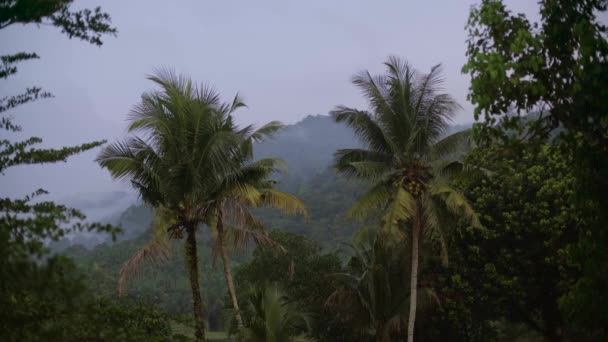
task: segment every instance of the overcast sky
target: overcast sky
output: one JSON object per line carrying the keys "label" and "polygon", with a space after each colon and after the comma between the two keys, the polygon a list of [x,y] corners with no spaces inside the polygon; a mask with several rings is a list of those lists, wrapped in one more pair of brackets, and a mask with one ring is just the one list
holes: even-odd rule
{"label": "overcast sky", "polygon": [[[101,48],[68,38],[53,27],[13,26],[0,31],[0,55],[22,51],[38,53],[42,59],[20,64],[18,75],[0,83],[0,94],[4,96],[20,93],[26,86],[39,85],[54,93],[56,97],[20,107],[11,113],[24,128],[25,136],[37,135],[45,138],[45,146],[60,146],[100,139],[114,140],[125,135],[125,115],[152,84],[144,78],[157,67],[169,67],[212,85],[229,101],[236,92],[243,95],[249,107],[239,112],[236,117],[240,123],[261,123],[273,120],[294,123],[310,114],[325,114],[339,104],[365,108],[365,104],[358,92],[349,82],[351,75],[363,69],[379,72],[387,55],[397,55],[407,59],[417,70],[428,71],[433,64],[443,63],[447,90],[464,107],[456,119],[457,123],[472,122],[472,106],[465,100],[470,79],[459,71],[465,62],[465,26],[472,0],[331,1],[327,0],[289,1],[152,1],[148,0],[108,1],[75,0],[75,7],[93,7],[99,5],[110,15],[119,32],[117,38],[105,37]],[[19,196],[41,187],[53,192],[55,198],[75,194],[128,189],[128,184],[115,182],[93,162],[98,149],[72,158],[69,163],[39,167],[26,166],[9,169],[0,179],[1,196]],[[535,1],[529,0],[506,1],[510,8],[536,18],[538,9]]]}

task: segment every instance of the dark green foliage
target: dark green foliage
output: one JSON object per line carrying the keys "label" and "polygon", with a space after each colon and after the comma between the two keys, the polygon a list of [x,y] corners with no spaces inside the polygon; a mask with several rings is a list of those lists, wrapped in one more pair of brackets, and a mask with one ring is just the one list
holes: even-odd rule
{"label": "dark green foliage", "polygon": [[[235,276],[237,293],[247,293],[250,288],[265,288],[267,283],[276,283],[285,290],[287,295],[293,300],[298,302],[303,311],[315,313],[314,318],[315,322],[312,335],[322,340],[334,341],[341,340],[344,328],[337,324],[325,307],[325,301],[335,288],[332,275],[342,270],[340,258],[334,253],[323,253],[319,245],[310,239],[300,235],[277,230],[273,230],[268,234],[272,239],[280,243],[286,252],[278,252],[261,248],[256,248],[251,261],[236,268]],[[248,318],[244,316],[246,323]],[[243,298],[244,302],[249,299]]]}
{"label": "dark green foliage", "polygon": [[304,342],[311,341],[303,335],[309,330],[309,316],[301,311],[297,303],[287,296],[283,290],[275,284],[259,288],[252,288],[247,295],[247,301],[244,306],[244,316],[247,316],[246,328],[236,336],[239,341],[250,342]]}
{"label": "dark green foliage", "polygon": [[[6,168],[17,165],[32,164],[42,164],[47,163],[66,162],[68,157],[91,149],[99,146],[105,143],[105,141],[98,141],[84,144],[72,147],[64,147],[60,149],[41,149],[33,148],[30,146],[42,143],[42,139],[37,137],[32,137],[24,141],[13,143],[8,140],[0,140],[0,172],[3,172]],[[5,127],[11,126],[10,121],[5,121]]]}
{"label": "dark green foliage", "polygon": [[75,274],[74,267],[70,261],[60,256],[49,257],[45,243],[49,241],[57,241],[67,234],[84,230],[117,233],[116,229],[109,225],[89,224],[83,223],[84,215],[76,210],[50,202],[31,202],[32,198],[45,192],[41,190],[23,199],[15,200],[4,198],[0,200],[0,209],[5,214],[0,217],[0,269],[2,273],[0,280],[0,301],[3,317],[2,322],[7,325],[5,330],[15,330],[16,335],[22,333],[21,326],[27,323],[26,329],[33,339],[37,335],[54,334],[53,329],[63,329],[60,327],[49,326],[48,320],[72,310],[75,306],[74,302],[84,295],[83,279]]}
{"label": "dark green foliage", "polygon": [[5,28],[13,24],[47,24],[60,28],[62,33],[66,34],[70,38],[77,38],[99,46],[103,44],[101,36],[105,34],[116,35],[117,29],[110,26],[111,19],[109,14],[102,12],[100,6],[93,9],[85,9],[77,11],[71,11],[70,8],[73,0],[49,0],[45,1],[31,0],[0,0],[0,29]]}
{"label": "dark green foliage", "polygon": [[[185,268],[185,260],[180,241],[173,241],[171,247],[175,252],[166,264],[155,266],[144,267],[138,278],[130,283],[125,294],[126,297],[147,303],[152,303],[166,313],[176,316],[191,314],[191,292],[187,272]],[[133,240],[129,240],[115,243],[102,244],[90,251],[78,246],[71,247],[63,253],[75,260],[81,270],[87,270],[87,285],[96,293],[107,296],[115,295],[117,290],[119,273],[122,264],[150,238],[148,232]],[[224,304],[224,295],[226,291],[221,268],[216,268],[212,266],[210,241],[201,239],[198,246],[201,271],[205,276],[203,292],[207,307],[206,314],[211,329],[220,329],[222,321],[221,314]]]}
{"label": "dark green foliage", "polygon": [[[309,213],[309,223],[300,217],[289,216],[277,211],[265,209],[256,212],[261,220],[268,227],[287,231],[298,234],[307,236],[329,248],[337,248],[338,244],[350,241],[353,234],[361,225],[346,218],[346,213],[360,196],[364,189],[362,182],[348,182],[346,178],[335,174],[334,170],[326,167],[324,171],[306,181],[302,181],[293,191],[304,202]],[[284,188],[280,183],[278,188]]]}
{"label": "dark green foliage", "polygon": [[51,340],[60,335],[65,327],[63,324],[52,321],[56,317],[70,314],[78,305],[78,301],[84,293],[82,278],[75,270],[73,264],[67,259],[60,257],[49,258],[43,265],[39,265],[26,258],[16,259],[6,255],[9,249],[15,249],[16,244],[10,245],[3,243],[2,249],[2,277],[0,281],[0,304],[2,308],[0,323],[0,338],[4,341],[24,341]]}
{"label": "dark green foliage", "polygon": [[351,334],[358,340],[367,340],[388,341],[406,337],[406,332],[410,292],[408,287],[404,285],[404,280],[408,278],[410,269],[409,262],[404,244],[396,244],[377,236],[375,229],[363,229],[357,233],[351,246],[353,256],[349,260],[344,273],[337,273],[332,276],[337,284],[335,291],[326,299],[326,304],[336,321],[346,325],[351,329]]}
{"label": "dark green foliage", "polygon": [[[469,157],[470,163],[492,170],[491,176],[480,174],[469,178],[463,183],[485,229],[475,229],[462,224],[453,240],[451,271],[455,274],[445,282],[447,301],[456,313],[464,309],[457,317],[448,311],[446,317],[463,337],[475,332],[464,330],[467,317],[488,322],[503,319],[512,324],[521,324],[550,340],[560,340],[570,336],[578,336],[579,332],[562,313],[559,306],[559,300],[579,274],[575,266],[569,263],[570,243],[577,238],[577,233],[588,227],[592,219],[583,215],[573,199],[576,191],[576,179],[570,165],[573,159],[569,153],[555,146],[518,145],[509,147],[495,145],[486,149],[478,150]],[[454,301],[454,297],[464,299],[459,303]]]}
{"label": "dark green foliage", "polygon": [[160,311],[143,303],[132,301],[121,301],[99,298],[80,303],[79,307],[65,316],[58,317],[64,328],[55,340],[70,341],[96,340],[107,341],[168,341],[172,335],[171,322],[168,316]]}
{"label": "dark green foliage", "polygon": [[[69,260],[61,256],[50,256],[46,243],[57,241],[69,234],[85,230],[89,231],[108,232],[113,235],[119,230],[108,225],[84,223],[84,214],[74,209],[37,198],[47,193],[40,189],[22,199],[0,198],[0,300],[2,311],[0,335],[5,341],[79,340],[77,333],[70,330],[75,324],[74,315],[90,316],[85,304],[91,300],[86,293],[82,277]],[[59,27],[70,37],[76,37],[101,46],[100,35],[115,32],[109,25],[109,16],[97,8],[94,12],[87,10],[69,12],[70,1],[11,1],[1,0],[0,5],[0,29],[16,23],[22,24],[50,22]],[[100,145],[102,141],[57,149],[37,149],[32,146],[42,142],[42,138],[32,137],[18,143],[6,138],[0,140],[0,175],[10,166],[29,164],[39,164],[65,161],[67,157]],[[0,97],[0,114],[21,105],[53,95],[35,86],[26,89],[23,94]],[[17,72],[16,63],[39,58],[35,53],[21,53],[1,56],[0,78],[5,79]],[[11,117],[1,116],[1,129],[7,132],[20,132],[22,127],[13,123]],[[91,320],[86,326],[89,331],[101,332],[115,327]]]}
{"label": "dark green foliage", "polygon": [[[510,339],[505,339],[496,326],[496,322],[499,318],[496,311],[501,309],[494,303],[489,301],[487,296],[480,291],[479,283],[477,279],[470,280],[461,278],[462,269],[467,266],[456,260],[456,256],[454,252],[449,255],[452,259],[448,268],[442,265],[436,260],[431,260],[426,266],[422,274],[422,279],[432,279],[433,289],[439,302],[420,313],[420,319],[417,323],[416,338],[423,341],[461,341],[474,342],[497,341],[512,341],[522,336],[517,335]],[[523,331],[529,333],[529,329]]]}
{"label": "dark green foliage", "polygon": [[102,341],[138,341],[142,339],[157,341],[164,341],[171,333],[168,317],[156,310],[141,304],[126,302],[115,302],[107,299],[91,297],[85,285],[84,275],[76,269],[71,260],[61,256],[54,256],[49,258],[40,266],[27,262],[19,264],[19,269],[14,271],[9,279],[4,273],[0,287],[0,304],[3,309],[0,315],[0,338],[4,341],[79,341],[98,338]]}
{"label": "dark green foliage", "polygon": [[491,127],[499,116],[515,111],[525,113],[534,110],[542,111],[544,120],[540,120],[530,129],[531,136],[543,137],[550,130],[560,125],[565,128],[561,142],[572,154],[570,168],[574,170],[577,184],[576,204],[584,217],[596,219],[595,223],[578,233],[578,238],[571,241],[570,263],[579,265],[584,276],[571,286],[561,303],[562,310],[568,313],[568,320],[576,322],[583,329],[608,333],[608,296],[603,295],[608,279],[608,214],[608,204],[608,138],[608,46],[606,26],[598,20],[598,14],[605,13],[608,2],[604,0],[546,0],[540,2],[540,23],[531,23],[523,14],[513,15],[500,0],[486,0],[472,10],[468,23],[469,35],[467,54],[469,60],[462,70],[472,76],[469,99],[476,105],[476,117],[483,115],[486,119],[484,131],[505,138],[505,129],[517,128],[517,120],[513,117],[506,119],[504,126]]}
{"label": "dark green foliage", "polygon": [[[11,55],[6,55],[0,56],[0,61],[2,61],[2,65],[0,68],[0,78],[5,79],[12,75],[16,73],[18,69],[14,64],[19,62],[28,60],[33,59],[37,59],[40,57],[34,53],[29,53],[21,52]],[[0,109],[5,110],[11,108],[10,107],[1,106]],[[6,102],[6,98],[1,100]]]}

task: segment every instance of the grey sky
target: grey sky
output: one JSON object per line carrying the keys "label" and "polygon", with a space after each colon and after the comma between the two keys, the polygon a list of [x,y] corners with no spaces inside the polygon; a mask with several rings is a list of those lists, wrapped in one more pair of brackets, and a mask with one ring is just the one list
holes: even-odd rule
{"label": "grey sky", "polygon": [[[325,114],[337,104],[366,107],[358,92],[349,82],[350,76],[361,69],[379,72],[386,57],[393,54],[406,58],[417,70],[426,71],[435,63],[443,63],[447,91],[455,97],[464,108],[456,119],[457,123],[472,121],[472,107],[466,100],[469,78],[459,72],[465,61],[465,25],[473,0],[328,1],[149,1],[77,1],[75,7],[92,7],[99,5],[110,14],[119,32],[117,38],[106,37],[104,45],[98,48],[77,40],[69,40],[52,27],[14,26],[0,31],[0,54],[34,50],[41,56],[40,60],[21,64],[18,75],[0,83],[1,96],[19,93],[26,86],[39,85],[55,93],[55,98],[20,107],[11,113],[24,128],[25,136],[37,135],[45,138],[45,146],[59,146],[106,138],[111,141],[124,135],[125,115],[152,84],[143,77],[157,67],[169,67],[189,75],[195,80],[211,83],[228,101],[238,90],[250,107],[236,114],[240,123],[261,123],[272,120],[294,123],[309,114]],[[73,194],[125,189],[128,185],[115,182],[93,162],[97,150],[71,158],[69,163],[39,167],[18,167],[10,169],[0,179],[2,194],[17,197],[43,186],[57,197]],[[506,1],[511,8],[536,18],[537,3],[531,0]]]}

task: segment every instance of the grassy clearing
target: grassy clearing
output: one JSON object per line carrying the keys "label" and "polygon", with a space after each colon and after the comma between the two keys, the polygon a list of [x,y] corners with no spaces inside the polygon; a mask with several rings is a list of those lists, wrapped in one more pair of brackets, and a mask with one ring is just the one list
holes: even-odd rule
{"label": "grassy clearing", "polygon": [[[173,334],[178,334],[194,338],[194,328],[185,324],[177,322],[172,322],[171,326],[172,328]],[[207,331],[206,336],[208,341],[230,341],[226,333],[221,331]]]}

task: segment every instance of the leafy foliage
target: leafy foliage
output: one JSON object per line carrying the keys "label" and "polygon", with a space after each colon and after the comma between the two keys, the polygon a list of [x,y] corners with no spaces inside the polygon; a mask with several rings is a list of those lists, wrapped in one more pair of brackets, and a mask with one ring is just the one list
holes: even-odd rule
{"label": "leafy foliage", "polygon": [[245,309],[248,315],[247,327],[240,336],[243,341],[260,342],[277,342],[281,341],[292,342],[304,342],[311,341],[300,332],[307,330],[308,324],[308,319],[305,313],[300,312],[296,304],[289,299],[276,285],[270,285],[262,289],[252,289],[248,297],[248,301]]}
{"label": "leafy foliage", "polygon": [[589,225],[589,219],[582,215],[573,200],[577,182],[569,166],[572,157],[555,147],[544,145],[539,148],[533,146],[510,149],[498,146],[479,152],[471,157],[477,163],[492,166],[496,173],[491,177],[481,177],[472,181],[469,186],[471,198],[487,230],[477,234],[470,230],[463,230],[467,246],[461,245],[466,256],[464,264],[481,271],[466,278],[471,282],[475,278],[482,281],[488,291],[487,297],[495,300],[496,306],[503,308],[505,317],[512,322],[524,324],[549,338],[567,330],[568,325],[558,306],[558,300],[563,295],[568,283],[577,274],[568,263],[569,242],[574,240],[580,230]]}
{"label": "leafy foliage", "polygon": [[570,262],[571,241],[575,240],[579,231],[592,224],[593,218],[582,215],[579,207],[573,199],[577,188],[575,174],[569,166],[572,158],[568,151],[553,145],[528,145],[506,146],[498,144],[474,151],[469,157],[469,162],[492,169],[491,173],[479,172],[470,174],[460,180],[485,228],[475,229],[462,221],[450,241],[451,267],[430,266],[430,270],[437,278],[437,293],[442,303],[440,309],[428,321],[428,326],[441,327],[434,331],[426,329],[425,340],[442,340],[449,338],[478,341],[526,339],[567,340],[574,339],[591,341],[598,338],[594,332],[582,330],[570,321],[559,306],[560,299],[567,291],[570,284],[580,277],[580,268]]}
{"label": "leafy foliage", "polygon": [[70,38],[77,38],[95,45],[101,46],[103,43],[101,39],[103,34],[116,35],[117,29],[110,26],[111,18],[109,14],[102,12],[100,6],[93,9],[85,9],[77,11],[71,11],[70,6],[74,0],[54,0],[42,2],[31,0],[2,0],[0,3],[0,30],[14,24],[24,24],[51,25],[60,28],[62,32]]}
{"label": "leafy foliage", "polygon": [[[472,10],[468,23],[469,37],[467,49],[468,62],[462,70],[471,75],[470,99],[476,106],[476,118],[483,114],[486,120],[484,130],[491,137],[510,138],[505,129],[517,129],[517,116],[507,115],[514,111],[520,114],[539,110],[544,119],[536,122],[530,129],[530,136],[544,138],[550,130],[560,126],[564,128],[561,143],[574,155],[570,167],[575,170],[578,188],[576,201],[583,216],[597,218],[597,222],[578,233],[580,238],[572,241],[571,262],[582,266],[584,276],[572,287],[562,302],[563,309],[570,313],[569,319],[577,321],[583,329],[602,330],[608,324],[607,297],[597,297],[606,281],[608,255],[604,247],[608,242],[608,215],[605,210],[608,187],[605,175],[608,171],[608,101],[608,77],[608,46],[606,26],[597,17],[606,11],[608,3],[604,0],[556,1],[540,1],[540,22],[532,23],[522,14],[512,14],[500,0],[486,0]],[[504,125],[495,126],[498,117],[503,117]]]}
{"label": "leafy foliage", "polygon": [[[171,316],[172,319],[184,321],[189,325],[193,325],[192,314],[192,296],[188,274],[185,253],[171,253],[168,260],[154,266],[150,263],[143,263],[137,277],[132,279],[122,293],[122,297],[145,303],[152,304]],[[152,231],[147,231],[135,239],[112,243],[104,243],[89,251],[79,246],[72,246],[65,251],[66,255],[74,260],[79,269],[87,271],[86,285],[93,291],[103,296],[115,296],[120,275],[120,271],[126,260],[140,250],[151,240]],[[205,281],[202,290],[202,294],[206,304],[203,313],[209,328],[216,330],[222,328],[222,311],[225,303],[224,298],[226,290],[222,271],[213,265],[211,254],[213,244],[210,236],[203,236],[198,240],[197,249],[200,254],[200,270],[205,276]],[[170,250],[181,250],[183,242],[170,239]],[[244,255],[234,259],[236,264],[241,263]]]}
{"label": "leafy foliage", "polygon": [[[311,335],[322,340],[348,340],[350,335],[342,325],[332,319],[333,315],[325,307],[325,300],[333,290],[333,281],[331,275],[342,270],[340,258],[334,253],[323,253],[319,245],[309,238],[284,231],[272,230],[268,235],[283,247],[284,252],[278,252],[263,248],[256,248],[250,261],[236,268],[235,277],[237,292],[243,294],[248,293],[251,288],[264,289],[267,284],[276,283],[280,288],[285,289],[287,296],[297,303],[308,312],[314,313],[314,319]],[[248,313],[244,311],[244,321],[248,320]],[[245,301],[249,300],[245,296]]]}
{"label": "leafy foliage", "polygon": [[370,340],[374,338],[378,341],[389,341],[396,338],[402,338],[406,336],[406,332],[409,304],[409,292],[407,287],[403,286],[403,281],[407,276],[409,258],[404,258],[405,250],[402,244],[395,244],[377,237],[376,231],[371,229],[363,229],[357,233],[351,246],[354,255],[350,258],[345,272],[333,275],[338,285],[334,292],[328,297],[325,304],[335,316],[337,321],[342,322],[353,329],[353,334],[357,340]]}
{"label": "leafy foliage", "polygon": [[[85,223],[83,214],[77,210],[47,201],[40,201],[37,197],[47,193],[40,189],[21,199],[2,197],[0,201],[0,259],[0,270],[2,274],[0,285],[0,302],[3,308],[2,319],[2,338],[11,341],[47,340],[68,339],[75,337],[66,332],[71,325],[73,314],[80,309],[82,303],[89,300],[84,287],[82,278],[69,260],[60,256],[50,256],[46,244],[51,241],[57,241],[66,235],[84,230],[117,233],[117,229],[108,225]],[[110,17],[98,8],[94,13],[89,10],[69,12],[70,1],[0,1],[0,29],[15,23],[25,24],[42,23],[45,18],[53,20],[55,25],[63,28],[64,33],[101,45],[100,35],[116,31],[109,26]],[[104,142],[96,142],[58,149],[38,149],[31,147],[43,141],[37,137],[33,137],[17,143],[7,138],[0,140],[0,173],[13,166],[27,164],[39,164],[65,161],[67,157],[98,146]],[[18,106],[52,96],[38,87],[30,87],[21,95],[0,97],[0,114]],[[5,79],[17,73],[16,63],[39,58],[36,53],[21,53],[1,56],[0,78]],[[13,123],[10,117],[2,116],[1,129],[7,132],[18,132],[23,128]],[[99,332],[101,324],[90,324],[89,331]]]}

